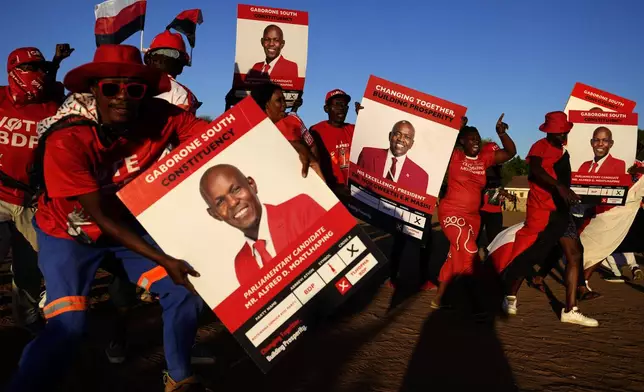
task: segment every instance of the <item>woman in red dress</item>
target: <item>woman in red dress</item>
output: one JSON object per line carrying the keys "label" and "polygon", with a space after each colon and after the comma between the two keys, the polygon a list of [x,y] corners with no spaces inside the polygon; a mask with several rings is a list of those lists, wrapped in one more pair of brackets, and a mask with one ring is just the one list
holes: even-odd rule
{"label": "woman in red dress", "polygon": [[496,131],[500,138],[503,148],[496,151],[489,149],[479,154],[481,147],[481,138],[478,131],[475,127],[464,126],[461,130],[457,139],[457,145],[452,155],[448,169],[448,179],[446,196],[440,202],[438,210],[439,221],[443,232],[450,242],[450,250],[446,261],[440,270],[438,292],[430,306],[435,309],[440,308],[442,297],[448,285],[455,276],[462,275],[472,275],[475,262],[479,262],[477,240],[480,224],[479,210],[481,205],[481,195],[486,183],[486,169],[494,165],[503,164],[512,158],[516,153],[515,144],[507,133],[508,125],[502,121],[503,113],[496,123]]}

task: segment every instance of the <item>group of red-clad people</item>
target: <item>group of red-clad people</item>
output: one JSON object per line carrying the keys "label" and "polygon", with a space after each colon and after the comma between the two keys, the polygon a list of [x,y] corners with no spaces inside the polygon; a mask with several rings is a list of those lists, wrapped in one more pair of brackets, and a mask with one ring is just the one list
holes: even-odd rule
{"label": "group of red-clad people", "polygon": [[[138,48],[125,45],[102,45],[97,49],[93,60],[68,72],[62,85],[54,80],[59,63],[74,51],[67,45],[58,45],[54,61],[48,62],[37,48],[19,48],[10,54],[7,66],[9,86],[0,88],[0,211],[5,222],[9,222],[13,253],[14,291],[20,320],[37,334],[25,349],[16,373],[7,387],[8,391],[45,391],[64,377],[84,333],[89,290],[98,267],[106,268],[115,274],[113,297],[126,314],[136,285],[156,295],[163,310],[164,347],[167,365],[165,391],[207,391],[192,372],[190,365],[200,358],[194,344],[203,304],[187,277],[200,275],[187,262],[164,254],[115,196],[117,190],[157,161],[167,151],[205,131],[211,124],[195,116],[200,103],[189,89],[175,80],[191,62],[181,35],[165,31],[154,38],[142,61]],[[526,224],[511,264],[503,272],[506,294],[503,305],[508,313],[516,313],[516,292],[529,268],[562,249],[566,256],[568,297],[561,321],[593,326],[598,322],[581,314],[576,307],[577,278],[580,260],[579,240],[569,212],[578,199],[570,189],[570,164],[563,145],[572,126],[561,112],[549,113],[540,129],[548,135],[533,146],[528,155],[531,177]],[[488,173],[516,155],[516,148],[501,115],[495,127],[503,147],[490,143],[482,147],[479,131],[463,122],[448,169],[447,193],[440,200],[438,215],[441,227],[450,243],[449,255],[440,272],[437,294],[431,305],[435,309],[445,308],[443,296],[450,283],[460,275],[475,275],[480,261],[478,243],[483,195],[490,186]],[[300,158],[303,176],[313,169],[344,202],[350,197],[347,187],[350,148],[355,125],[345,122],[352,97],[337,88],[327,93],[323,107],[329,118],[307,129],[294,110],[288,115],[282,87],[266,82],[253,89],[251,96],[289,141]],[[431,242],[427,241],[420,246],[420,288],[431,289],[427,267]],[[407,240],[396,233],[391,265],[391,285],[396,285],[401,249]],[[500,231],[498,215],[485,221],[489,237]],[[40,320],[38,306],[43,275],[46,287],[43,310],[46,323]],[[120,362],[124,352],[111,355]],[[362,108],[356,101],[356,114]],[[63,86],[70,92],[65,98]]]}
{"label": "group of red-clad people", "polygon": [[[117,190],[146,169],[171,149],[207,130],[211,124],[195,116],[200,103],[191,91],[176,80],[190,60],[181,35],[165,31],[155,37],[142,60],[139,49],[126,45],[100,45],[92,61],[69,71],[62,84],[55,81],[58,64],[74,51],[67,45],[58,45],[56,57],[49,63],[37,48],[20,48],[10,54],[7,66],[9,85],[0,89],[0,117],[2,121],[0,151],[1,167],[0,208],[6,233],[2,238],[13,252],[14,306],[18,320],[36,336],[25,348],[17,370],[7,386],[7,391],[40,391],[55,385],[63,379],[83,336],[89,304],[88,295],[96,272],[100,266],[113,273],[115,278],[110,287],[110,293],[122,316],[128,312],[137,286],[155,294],[163,310],[164,342],[167,371],[164,379],[166,391],[207,391],[193,373],[190,365],[208,358],[194,343],[203,303],[187,277],[199,275],[188,263],[164,254],[115,196]],[[353,125],[345,123],[350,96],[340,90],[333,90],[327,95],[324,107],[330,118],[314,126],[309,132],[296,114],[287,115],[282,89],[276,84],[265,83],[252,90],[252,97],[294,147],[302,163],[302,175],[307,176],[310,168],[326,179],[338,194],[344,194]],[[125,356],[124,335],[120,330],[116,346],[113,341],[106,351],[111,362],[122,362]],[[46,292],[41,294],[43,275]],[[321,155],[328,164],[319,165]]]}

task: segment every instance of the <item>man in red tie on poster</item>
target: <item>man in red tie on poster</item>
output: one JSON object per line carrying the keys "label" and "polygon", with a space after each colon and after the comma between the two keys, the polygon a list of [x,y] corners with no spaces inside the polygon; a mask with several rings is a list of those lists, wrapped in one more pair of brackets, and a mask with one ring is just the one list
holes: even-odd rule
{"label": "man in red tie on poster", "polygon": [[390,145],[388,149],[382,149],[367,147],[363,148],[358,158],[357,165],[366,171],[376,174],[405,188],[412,189],[424,194],[426,193],[429,179],[427,172],[409,158],[407,154],[414,144],[415,130],[413,126],[409,121],[402,120],[395,123],[389,135],[389,141]]}
{"label": "man in red tie on poster", "polygon": [[240,285],[251,284],[258,271],[270,264],[272,259],[300,236],[304,230],[312,225],[325,214],[326,210],[306,194],[300,194],[278,205],[262,204],[257,196],[258,186],[254,179],[246,176],[234,165],[220,164],[207,169],[200,181],[200,192],[207,205],[209,215],[219,221],[224,221],[232,227],[239,229],[244,235],[245,243],[234,259],[236,275]]}
{"label": "man in red tie on poster", "polygon": [[579,173],[601,174],[605,175],[620,174],[626,174],[626,165],[624,161],[613,157],[610,153],[610,149],[613,147],[614,143],[611,130],[606,127],[602,126],[594,130],[593,135],[590,141],[594,154],[594,159],[583,163],[578,170]]}
{"label": "man in red tie on poster", "polygon": [[295,62],[287,60],[281,53],[284,46],[285,42],[281,28],[275,25],[269,25],[264,30],[261,42],[266,57],[264,61],[256,63],[248,73],[253,77],[267,77],[271,80],[293,80],[298,78],[298,67]]}

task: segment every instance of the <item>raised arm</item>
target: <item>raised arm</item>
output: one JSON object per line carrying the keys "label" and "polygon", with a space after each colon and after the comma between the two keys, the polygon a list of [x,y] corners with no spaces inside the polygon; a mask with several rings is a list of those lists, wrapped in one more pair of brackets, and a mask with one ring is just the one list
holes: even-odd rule
{"label": "raised arm", "polygon": [[503,112],[497,121],[496,126],[496,131],[501,141],[503,148],[495,152],[495,164],[502,164],[508,161],[513,158],[516,154],[516,147],[514,142],[511,138],[507,133],[507,131],[509,128],[508,124],[503,122],[504,113]]}

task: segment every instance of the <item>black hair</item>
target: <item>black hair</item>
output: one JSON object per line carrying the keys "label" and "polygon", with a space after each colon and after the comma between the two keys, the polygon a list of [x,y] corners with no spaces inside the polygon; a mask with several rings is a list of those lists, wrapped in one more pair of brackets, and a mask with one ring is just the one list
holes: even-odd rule
{"label": "black hair", "polygon": [[270,100],[272,96],[277,89],[282,90],[282,86],[269,82],[258,85],[251,90],[251,96],[253,99],[264,112],[266,111],[266,106]]}
{"label": "black hair", "polygon": [[469,126],[465,126],[460,129],[456,141],[456,146],[460,147],[464,147],[463,146],[460,141],[463,138],[469,134],[474,133],[479,133],[478,129],[475,127]]}

